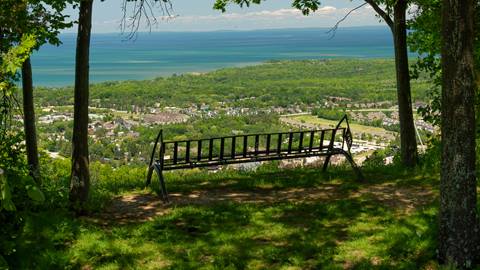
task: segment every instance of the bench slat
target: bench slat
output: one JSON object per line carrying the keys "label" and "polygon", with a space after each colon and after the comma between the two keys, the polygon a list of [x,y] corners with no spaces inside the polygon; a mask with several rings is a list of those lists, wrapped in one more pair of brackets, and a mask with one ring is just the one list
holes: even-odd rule
{"label": "bench slat", "polygon": [[174,142],[173,158],[173,163],[176,164],[177,164],[178,152],[178,142]]}
{"label": "bench slat", "polygon": [[312,131],[311,130],[310,135],[309,148],[309,152],[311,152],[313,147],[315,133],[316,132]]}
{"label": "bench slat", "polygon": [[278,135],[277,150],[277,154],[280,154],[281,153],[282,143],[282,133],[279,133]]}
{"label": "bench slat", "polygon": [[270,153],[270,148],[271,134],[267,134],[266,145],[266,154],[269,155]]}
{"label": "bench slat", "polygon": [[255,156],[257,156],[259,151],[259,135],[257,135],[259,134],[255,135],[255,144],[254,146]]}
{"label": "bench slat", "polygon": [[202,140],[198,140],[197,149],[197,161],[200,161],[202,158]]}
{"label": "bench slat", "polygon": [[234,159],[236,154],[236,138],[238,137],[234,136],[232,138],[231,153],[231,158]]}
{"label": "bench slat", "polygon": [[220,160],[223,160],[224,158],[224,150],[225,138],[221,138],[220,145]]}
{"label": "bench slat", "polygon": [[248,135],[244,135],[246,136],[243,136],[243,157],[247,157],[248,140]]}
{"label": "bench slat", "polygon": [[289,133],[288,146],[288,153],[290,154],[292,150],[293,133],[294,132],[291,132]]}
{"label": "bench slat", "polygon": [[214,139],[213,138],[209,140],[208,158],[208,159],[210,162],[213,158],[213,143]]}
{"label": "bench slat", "polygon": [[187,141],[186,144],[185,160],[185,162],[189,163],[190,161],[190,141]]}
{"label": "bench slat", "polygon": [[303,148],[303,144],[304,132],[300,132],[299,143],[299,145],[298,152],[302,152]]}
{"label": "bench slat", "polygon": [[324,150],[323,149],[323,143],[324,139],[325,131],[322,130],[321,132],[320,145],[320,151]]}

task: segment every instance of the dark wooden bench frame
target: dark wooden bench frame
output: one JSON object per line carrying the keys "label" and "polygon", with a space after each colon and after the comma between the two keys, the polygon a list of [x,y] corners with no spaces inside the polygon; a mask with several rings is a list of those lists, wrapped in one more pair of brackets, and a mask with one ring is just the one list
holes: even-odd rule
{"label": "dark wooden bench frame", "polygon": [[[363,179],[362,173],[352,158],[351,151],[353,139],[349,124],[346,114],[338,123],[336,127],[331,129],[326,129],[255,134],[236,135],[192,140],[163,141],[163,129],[158,133],[151,156],[146,182],[146,186],[150,185],[154,170],[159,178],[161,196],[164,201],[168,202],[168,196],[162,171],[205,167],[262,161],[279,160],[320,156],[326,156],[322,171],[326,171],[330,160],[333,155],[344,155],[351,165],[359,180]],[[266,138],[264,148],[260,150],[260,138]],[[276,147],[272,149],[272,138],[277,138]],[[157,145],[160,145],[158,159],[155,159]],[[208,145],[207,156],[203,154],[204,145]],[[249,139],[253,139],[254,147],[248,147]],[[196,145],[196,154],[192,156],[192,145]],[[218,151],[214,151],[215,142],[220,143]],[[173,158],[166,159],[167,148]],[[294,137],[298,137],[297,147],[294,147]],[[185,151],[180,151],[180,145],[184,145]],[[226,142],[230,143],[230,149],[226,149]],[[237,146],[241,146],[241,152],[237,151]],[[324,140],[329,140],[328,144],[324,145]],[[281,147],[285,143],[287,147]],[[342,127],[344,121],[346,126]],[[337,147],[334,142],[338,142]],[[183,157],[178,156],[183,153]]]}

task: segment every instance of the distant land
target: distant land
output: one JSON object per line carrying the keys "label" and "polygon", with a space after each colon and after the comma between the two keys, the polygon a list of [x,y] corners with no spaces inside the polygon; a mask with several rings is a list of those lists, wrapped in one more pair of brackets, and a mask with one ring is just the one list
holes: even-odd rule
{"label": "distant land", "polygon": [[[329,29],[321,28],[260,30],[250,31],[181,32],[162,32],[140,33],[136,40],[126,41],[124,36],[117,34],[93,34],[91,44],[91,82],[152,79],[156,77],[177,74],[203,72],[222,68],[252,65],[271,60],[288,60],[338,58],[393,58],[392,36],[387,27],[354,27],[339,29],[333,38],[325,32]],[[32,60],[35,85],[55,87],[73,85],[74,77],[75,44],[76,36],[72,34],[61,34],[62,45],[58,48],[51,46],[44,46],[40,51],[35,53]]]}

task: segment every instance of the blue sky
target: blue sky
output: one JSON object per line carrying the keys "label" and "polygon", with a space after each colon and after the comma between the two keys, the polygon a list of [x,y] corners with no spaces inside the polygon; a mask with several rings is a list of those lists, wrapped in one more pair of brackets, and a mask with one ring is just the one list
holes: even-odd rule
{"label": "blue sky", "polygon": [[[223,14],[219,11],[211,9],[215,0],[172,0],[174,18],[165,18],[158,8],[155,15],[159,22],[152,27],[151,31],[205,31],[228,30],[244,30],[278,28],[331,27],[351,9],[361,4],[362,0],[351,1],[347,0],[324,0],[320,9],[316,13],[309,16],[304,16],[298,11],[291,7],[291,0],[267,0],[261,4],[242,9],[236,6],[230,6],[227,12]],[[119,26],[122,15],[121,6],[123,0],[107,0],[103,2],[95,0],[94,5],[92,32],[97,33],[120,32]],[[382,25],[372,9],[367,5],[351,14],[351,16],[341,26],[363,26]],[[70,9],[68,13],[75,19],[77,10]],[[149,29],[143,24],[139,31],[148,31]],[[76,32],[75,27],[66,32]]]}

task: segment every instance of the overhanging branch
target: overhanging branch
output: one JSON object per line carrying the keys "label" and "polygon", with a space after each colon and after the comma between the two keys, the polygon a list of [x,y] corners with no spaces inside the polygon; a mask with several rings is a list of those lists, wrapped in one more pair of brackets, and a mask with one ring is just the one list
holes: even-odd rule
{"label": "overhanging branch", "polygon": [[[161,14],[161,19],[167,18],[172,18],[173,7],[170,0],[140,0],[136,1],[128,0],[123,0],[122,7],[123,16],[120,23],[120,26],[122,33],[126,34],[126,38],[130,40],[135,38],[138,32],[138,31],[143,19],[147,27],[151,32],[152,25],[155,25],[158,21],[155,15],[155,9],[158,8]],[[132,3],[132,9],[129,13],[129,3]]]}
{"label": "overhanging branch", "polygon": [[394,25],[393,21],[389,15],[373,0],[365,0],[365,2],[369,4],[384,21],[385,21],[392,31],[393,31]]}
{"label": "overhanging branch", "polygon": [[350,10],[343,18],[338,21],[337,22],[333,27],[326,32],[326,33],[331,35],[329,39],[332,39],[335,35],[338,28],[341,23],[348,18],[348,16],[356,10],[357,10],[366,5],[368,4],[366,3],[364,3]]}

